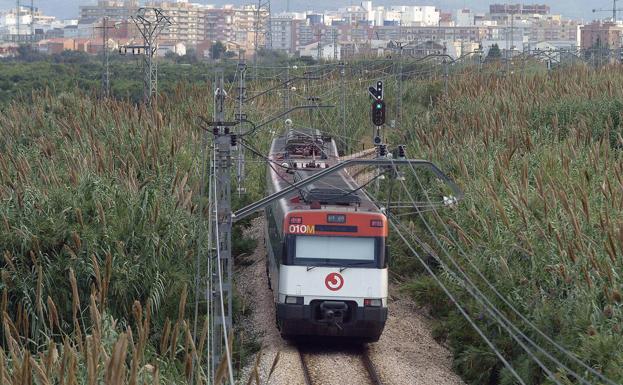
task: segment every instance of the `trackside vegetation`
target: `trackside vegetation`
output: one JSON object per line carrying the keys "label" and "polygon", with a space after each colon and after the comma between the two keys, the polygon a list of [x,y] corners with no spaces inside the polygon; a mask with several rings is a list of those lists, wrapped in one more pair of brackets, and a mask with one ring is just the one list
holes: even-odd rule
{"label": "trackside vegetation", "polygon": [[[473,263],[484,275],[517,309],[546,334],[615,382],[623,382],[623,281],[620,274],[623,266],[622,146],[623,70],[619,65],[595,70],[582,65],[551,72],[536,71],[531,74],[516,74],[465,72],[453,78],[447,96],[439,97],[432,108],[413,105],[409,116],[417,116],[404,131],[395,135],[408,141],[411,152],[438,163],[459,182],[466,193],[466,198],[456,211],[441,213],[451,235],[437,222],[435,227],[444,245],[483,291],[522,331],[565,364],[594,383],[601,383],[559,352],[508,308],[486,285],[469,263]],[[454,350],[456,370],[471,384],[495,383],[512,385],[515,381],[432,281],[424,275],[417,274],[405,288],[441,320],[436,330],[438,337],[448,341]],[[489,316],[450,275],[442,274],[463,305],[505,354],[527,384],[549,384],[543,372],[534,362]],[[561,383],[570,384],[577,381],[537,352],[536,356],[549,365]],[[425,219],[435,224],[434,215],[426,215]],[[436,245],[430,235],[426,242]],[[421,220],[412,222],[417,229]],[[439,258],[445,259],[438,246]]]}
{"label": "trackside vegetation", "polygon": [[[1,71],[12,76],[0,85],[5,92],[0,109],[0,307],[1,317],[0,382],[55,384],[183,384],[191,378],[205,384],[201,363],[205,358],[207,324],[204,316],[194,321],[196,255],[205,245],[207,201],[199,196],[202,181],[202,143],[206,134],[200,116],[210,120],[213,92],[205,82],[213,75],[191,66],[188,77],[175,80],[175,65],[168,74],[165,64],[162,93],[155,111],[139,104],[141,86],[117,83],[116,99],[99,100],[97,67],[76,74],[90,82],[41,83],[28,92],[19,91],[36,80],[10,62]],[[601,383],[543,339],[490,290],[473,266],[528,320],[583,361],[616,382],[623,382],[623,163],[620,155],[623,144],[623,67],[614,65],[595,69],[580,64],[550,71],[535,63],[508,74],[495,63],[456,69],[448,79],[447,95],[442,71],[404,62],[402,120],[383,130],[389,144],[406,144],[409,157],[431,159],[460,184],[467,196],[456,208],[438,212],[445,226],[431,212],[404,221],[431,248],[421,248],[433,269],[528,384],[551,384],[542,370],[438,262],[448,262],[445,248],[494,304],[529,337],[593,383]],[[397,62],[389,60],[370,67],[369,63],[347,65],[344,79],[334,70],[317,81],[292,84],[291,105],[308,103],[308,95],[321,96],[321,103],[338,107],[308,114],[307,110],[291,114],[296,126],[313,125],[333,134],[344,154],[371,146],[367,88],[377,79],[385,80],[389,120],[397,120]],[[400,274],[398,284],[436,318],[435,336],[452,348],[456,370],[468,384],[516,384],[514,379],[395,236],[391,238],[392,269]],[[247,152],[246,194],[235,198],[238,207],[263,195],[265,163]],[[252,101],[245,112],[253,122],[263,122],[283,108],[283,88]],[[265,154],[272,135],[284,127],[280,120],[243,139]],[[65,80],[81,66],[47,61],[39,64],[46,73],[61,71]],[[277,86],[277,76],[267,75],[249,86],[249,93]],[[577,384],[577,380],[550,364],[562,384]],[[238,255],[248,252],[255,245],[236,236]],[[230,102],[235,96],[235,75],[228,71]],[[249,347],[234,347],[236,360],[242,362]],[[441,245],[425,230],[424,220],[436,230]],[[199,297],[199,314],[205,314],[206,301]],[[301,64],[290,76],[304,76]]]}

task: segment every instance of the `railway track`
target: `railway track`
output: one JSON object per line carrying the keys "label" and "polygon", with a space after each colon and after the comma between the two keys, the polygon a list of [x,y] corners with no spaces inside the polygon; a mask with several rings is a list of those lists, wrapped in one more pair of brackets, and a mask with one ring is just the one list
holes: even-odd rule
{"label": "railway track", "polygon": [[361,375],[361,379],[355,378],[349,378],[350,382],[338,381],[342,384],[346,385],[353,384],[362,385],[366,383],[373,385],[382,385],[380,378],[370,358],[366,347],[359,347],[340,352],[339,356],[343,359],[338,359],[332,358],[334,368],[330,371],[319,368],[319,364],[315,362],[325,352],[319,348],[315,348],[311,349],[306,347],[298,346],[298,351],[303,370],[305,385],[323,385],[335,383],[336,379],[328,379],[323,377],[332,375],[341,371],[347,365],[351,370],[353,365],[352,359],[356,357],[364,371]]}

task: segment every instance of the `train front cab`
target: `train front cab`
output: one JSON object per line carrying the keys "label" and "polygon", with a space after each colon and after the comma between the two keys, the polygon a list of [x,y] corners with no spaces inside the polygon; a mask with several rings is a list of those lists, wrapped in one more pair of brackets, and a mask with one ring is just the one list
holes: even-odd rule
{"label": "train front cab", "polygon": [[379,340],[387,318],[387,284],[388,280],[386,239],[387,235],[387,220],[382,214],[353,212],[343,213],[311,212],[291,212],[284,218],[280,258],[277,304],[277,322],[283,336],[287,338],[299,336],[332,336],[347,337],[370,342]]}

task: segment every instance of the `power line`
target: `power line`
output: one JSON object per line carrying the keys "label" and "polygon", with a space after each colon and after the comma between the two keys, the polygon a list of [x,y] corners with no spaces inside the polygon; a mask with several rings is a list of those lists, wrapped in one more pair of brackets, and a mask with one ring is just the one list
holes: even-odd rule
{"label": "power line", "polygon": [[125,55],[129,49],[134,54],[142,54],[144,99],[144,102],[149,105],[153,103],[157,102],[158,82],[157,49],[158,51],[157,40],[163,30],[173,24],[171,18],[164,14],[163,10],[159,8],[142,8],[138,9],[137,14],[131,18],[138,29],[143,39],[143,45],[129,45],[120,47],[120,54],[122,49]]}
{"label": "power line", "polygon": [[485,342],[494,353],[517,380],[521,385],[527,385],[511,365],[493,343],[478,326],[448,289],[430,267],[408,241],[400,231],[394,220],[390,216],[389,220],[397,233],[404,243],[420,262],[427,272],[444,292],[462,315]]}
{"label": "power line", "polygon": [[224,120],[225,116],[225,95],[223,73],[220,69],[215,76],[214,98],[215,120],[212,124],[214,137],[213,154],[213,160],[215,179],[214,196],[215,218],[215,225],[213,229],[217,256],[213,270],[215,274],[211,272],[210,279],[216,281],[211,284],[219,289],[210,293],[212,299],[211,304],[213,308],[212,313],[215,324],[212,331],[212,350],[211,365],[213,380],[217,369],[220,365],[223,352],[225,352],[231,379],[233,384],[233,374],[229,344],[229,337],[228,330],[232,330],[233,324],[233,260],[231,246],[232,219],[231,212],[231,150],[232,146],[229,128]]}
{"label": "power line", "polygon": [[[447,258],[463,277],[474,289],[477,294],[490,306],[493,311],[517,332],[520,336],[555,363],[566,370],[581,382],[590,385],[584,378],[569,368],[528,337],[501,313],[477,287],[443,245],[425,219],[421,217],[423,223],[436,242],[442,249]],[[511,305],[505,297],[501,295],[467,256],[465,252],[453,236],[439,215],[437,210],[433,209],[433,211],[444,227],[447,233],[458,247],[462,255],[469,261],[471,266],[477,271],[479,276],[486,282],[488,286],[494,290],[497,295],[519,315],[522,319],[527,320],[522,314],[517,311],[515,307]],[[410,166],[420,188],[426,196],[426,198],[430,203],[430,198],[428,193],[421,182],[414,167]],[[582,364],[596,375],[612,385],[616,384],[599,373],[582,362]],[[411,200],[412,197],[403,181],[402,184]],[[547,336],[539,330],[540,333],[548,339],[548,341],[553,342],[549,336]],[[531,351],[524,349],[529,355],[533,356]],[[540,365],[546,372],[552,373],[549,370]],[[530,324],[537,330],[539,329],[531,323]],[[552,377],[553,382],[557,381]]]}
{"label": "power line", "polygon": [[101,89],[102,97],[106,98],[110,96],[110,68],[109,57],[110,53],[108,43],[108,30],[116,28],[115,25],[111,26],[108,25],[109,18],[106,16],[102,18],[102,26],[94,28],[102,30],[102,72]]}
{"label": "power line", "polygon": [[[617,385],[615,382],[598,372],[593,368],[589,366],[568,350],[559,344],[541,330],[521,313],[516,308],[505,296],[501,294],[489,280],[485,276],[482,272],[467,255],[465,251],[442,219],[437,211],[434,211],[435,215],[442,225],[445,231],[449,236],[453,243],[457,246],[460,253],[468,262],[478,275],[494,293],[499,298],[516,314],[534,330],[559,350],[578,364],[582,366],[596,376],[611,385]],[[415,169],[412,166],[411,169],[417,181],[418,185],[422,188],[422,184]],[[423,189],[426,199],[430,201],[428,193]]]}

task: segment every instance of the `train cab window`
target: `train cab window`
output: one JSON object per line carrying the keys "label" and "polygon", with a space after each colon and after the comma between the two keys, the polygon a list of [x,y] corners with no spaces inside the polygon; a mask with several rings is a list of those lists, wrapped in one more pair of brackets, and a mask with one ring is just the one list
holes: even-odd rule
{"label": "train cab window", "polygon": [[385,247],[385,239],[378,237],[349,237],[288,235],[286,239],[283,260],[285,264],[312,266],[336,266],[345,267],[352,266],[368,268],[386,268]]}
{"label": "train cab window", "polygon": [[316,259],[320,258],[332,260],[351,260],[374,261],[375,255],[374,238],[337,237],[321,236],[306,236],[302,237],[298,237],[296,244],[295,251],[297,259]]}

